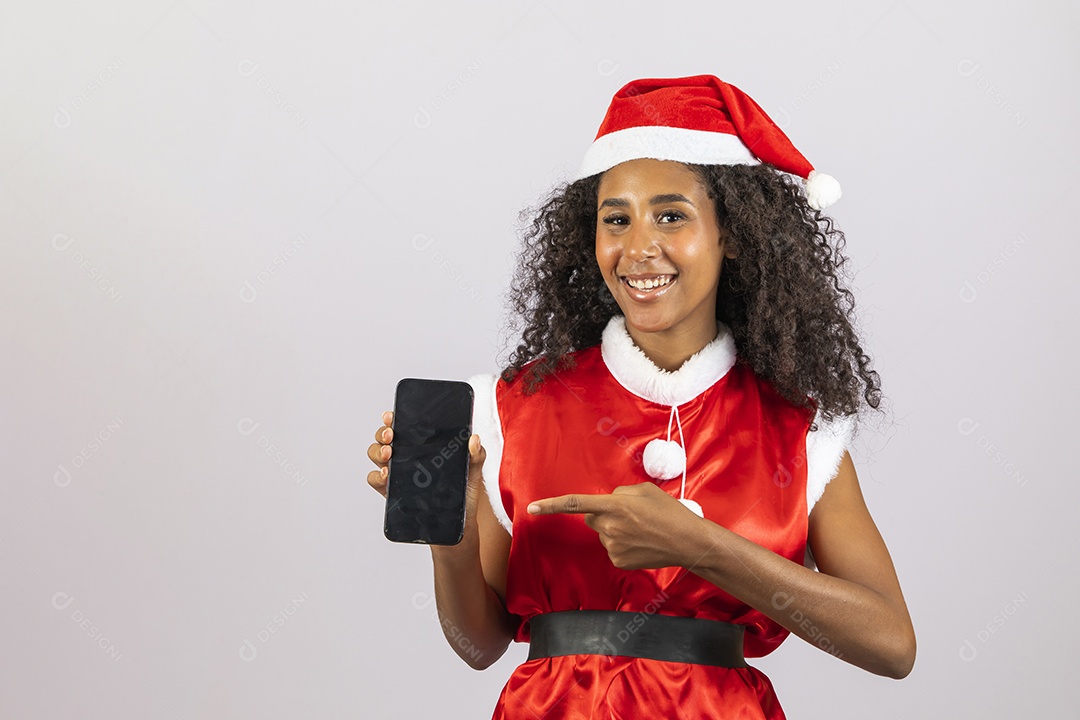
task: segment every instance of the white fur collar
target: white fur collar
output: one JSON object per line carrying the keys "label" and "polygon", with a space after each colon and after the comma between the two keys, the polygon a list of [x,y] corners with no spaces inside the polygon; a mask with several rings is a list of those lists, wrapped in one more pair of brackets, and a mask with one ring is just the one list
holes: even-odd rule
{"label": "white fur collar", "polygon": [[641,398],[665,405],[681,405],[695,398],[722,378],[735,363],[736,351],[732,332],[726,324],[718,320],[718,337],[684,362],[678,370],[672,372],[656,366],[635,343],[626,328],[624,315],[614,315],[602,332],[601,351],[604,363],[621,386]]}

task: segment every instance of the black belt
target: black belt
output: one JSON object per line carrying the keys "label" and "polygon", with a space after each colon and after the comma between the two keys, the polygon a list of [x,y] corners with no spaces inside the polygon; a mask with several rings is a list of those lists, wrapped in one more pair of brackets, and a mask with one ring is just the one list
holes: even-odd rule
{"label": "black belt", "polygon": [[528,659],[579,654],[594,654],[632,657],[726,667],[747,667],[743,654],[743,626],[721,621],[638,612],[595,610],[574,610],[539,614],[530,619],[530,647]]}

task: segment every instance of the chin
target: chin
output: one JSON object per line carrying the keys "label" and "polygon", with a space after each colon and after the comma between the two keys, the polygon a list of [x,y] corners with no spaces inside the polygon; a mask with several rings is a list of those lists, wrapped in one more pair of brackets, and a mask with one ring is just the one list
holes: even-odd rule
{"label": "chin", "polygon": [[626,319],[626,324],[633,327],[638,330],[651,333],[660,332],[669,329],[673,324],[671,318],[665,313],[661,313],[650,310],[643,310],[639,308],[624,309],[623,314]]}

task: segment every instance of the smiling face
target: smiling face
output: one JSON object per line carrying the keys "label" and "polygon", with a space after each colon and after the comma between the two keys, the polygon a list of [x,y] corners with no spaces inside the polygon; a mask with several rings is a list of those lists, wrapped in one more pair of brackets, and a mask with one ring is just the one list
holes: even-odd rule
{"label": "smiling face", "polygon": [[688,357],[716,337],[716,302],[722,261],[725,251],[721,230],[717,223],[715,206],[696,172],[679,162],[639,159],[618,164],[604,173],[599,183],[595,257],[606,283],[626,319],[627,328],[636,343],[652,357],[649,346],[662,354]]}

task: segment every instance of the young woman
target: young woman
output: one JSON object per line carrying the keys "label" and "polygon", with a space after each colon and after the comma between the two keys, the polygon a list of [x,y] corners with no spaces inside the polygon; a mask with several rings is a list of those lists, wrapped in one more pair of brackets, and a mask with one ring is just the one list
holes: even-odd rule
{"label": "young woman", "polygon": [[[510,299],[521,324],[521,341],[502,374],[472,377],[476,401],[464,541],[454,546],[432,546],[437,604],[450,645],[475,669],[495,663],[511,641],[530,642],[530,657],[512,672],[492,718],[785,718],[768,677],[744,661],[773,651],[790,632],[845,661],[882,676],[905,678],[915,661],[915,634],[889,554],[863,500],[849,448],[860,412],[881,406],[881,387],[853,327],[854,300],[839,278],[843,235],[820,210],[840,196],[836,181],[815,171],[751,98],[714,76],[632,81],[616,94],[577,179],[558,189],[539,210],[527,233]],[[367,479],[384,496],[393,416],[386,412],[367,455],[378,467]]]}

